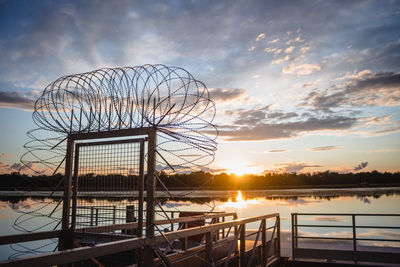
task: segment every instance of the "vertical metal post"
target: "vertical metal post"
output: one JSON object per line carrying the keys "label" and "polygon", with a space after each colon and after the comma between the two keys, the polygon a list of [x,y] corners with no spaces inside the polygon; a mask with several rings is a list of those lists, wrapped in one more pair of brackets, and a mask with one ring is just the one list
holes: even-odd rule
{"label": "vertical metal post", "polygon": [[[125,213],[126,217],[126,223],[130,223],[136,221],[134,215],[134,209],[135,209],[134,205],[128,205],[127,204]],[[127,234],[132,235],[137,231],[135,230],[129,229],[125,231],[126,233]]]}
{"label": "vertical metal post", "polygon": [[144,192],[144,148],[145,150],[144,144],[144,140],[140,140],[140,153],[139,172],[138,199],[138,232],[136,236],[141,237],[143,233],[143,212]]}
{"label": "vertical metal post", "polygon": [[[220,239],[219,238],[220,230],[218,229],[216,233],[215,239],[216,241]],[[219,223],[219,217],[217,218],[215,218],[215,223]]]}
{"label": "vertical metal post", "polygon": [[113,226],[116,222],[116,207],[114,204],[113,209]]}
{"label": "vertical metal post", "polygon": [[356,231],[356,227],[355,214],[352,214],[352,224],[353,240],[353,259],[355,264],[357,264],[357,246]]}
{"label": "vertical metal post", "polygon": [[244,224],[243,223],[241,228],[240,235],[240,267],[242,267],[246,266],[246,256],[245,258],[246,250],[246,225]]}
{"label": "vertical metal post", "polygon": [[261,256],[261,266],[265,267],[267,263],[268,254],[267,256],[266,253],[266,219],[263,219],[261,222],[262,226],[261,231],[262,229],[262,239]]}
{"label": "vertical metal post", "polygon": [[277,248],[278,256],[280,259],[281,255],[281,244],[280,227],[280,218],[279,214],[276,218],[277,222]]}
{"label": "vertical metal post", "polygon": [[294,218],[295,220],[295,247],[298,248],[298,214],[296,213]]}
{"label": "vertical metal post", "polygon": [[[156,193],[155,189],[156,185],[156,178],[155,174],[156,170],[156,129],[154,128],[148,132],[149,141],[148,139],[148,165],[147,169],[146,190],[146,238],[153,239],[154,235],[155,201]],[[144,266],[153,266],[154,253],[153,246],[155,244],[144,246]]]}
{"label": "vertical metal post", "polygon": [[292,245],[292,259],[295,260],[295,229],[294,231],[295,227],[294,225],[295,221],[294,219],[295,215],[295,214],[292,213],[291,216],[291,226],[292,230],[291,228]]}
{"label": "vertical metal post", "polygon": [[[175,212],[171,211],[171,219],[174,219],[174,213]],[[171,231],[174,231],[174,225],[175,224],[171,223]]]}
{"label": "vertical metal post", "polygon": [[98,222],[99,216],[98,217],[99,213],[99,208],[96,208],[95,217],[95,226],[98,226]]}
{"label": "vertical metal post", "polygon": [[[225,238],[225,228],[223,228],[222,231],[222,239]],[[222,216],[222,222],[225,222],[225,216]]]}
{"label": "vertical metal post", "polygon": [[69,234],[70,207],[70,203],[72,191],[72,170],[74,142],[70,136],[68,136],[67,141],[66,161],[65,166],[64,188],[63,197],[62,225],[61,227],[62,231],[62,235],[59,239],[59,243],[58,247],[60,251],[61,250],[67,249],[72,247],[71,239],[69,240],[70,235]]}
{"label": "vertical metal post", "polygon": [[76,225],[77,201],[78,183],[78,171],[79,151],[79,146],[77,143],[75,146],[74,169],[73,170],[73,185],[72,190],[73,188],[72,197],[72,210],[71,227],[72,231],[75,231]]}
{"label": "vertical metal post", "polygon": [[[235,245],[235,257],[237,257],[238,253],[238,242],[236,242]],[[238,234],[238,227],[236,226],[234,226],[234,233],[236,237]],[[238,218],[237,214],[235,212],[235,215],[233,217],[234,220],[237,220]]]}
{"label": "vertical metal post", "polygon": [[206,246],[206,252],[208,263],[212,266],[214,266],[213,251],[213,236],[212,232],[207,232],[206,235],[206,243],[205,248]]}
{"label": "vertical metal post", "polygon": [[90,226],[93,226],[93,221],[94,217],[93,219],[94,215],[94,207],[92,207],[94,206],[90,207]]}

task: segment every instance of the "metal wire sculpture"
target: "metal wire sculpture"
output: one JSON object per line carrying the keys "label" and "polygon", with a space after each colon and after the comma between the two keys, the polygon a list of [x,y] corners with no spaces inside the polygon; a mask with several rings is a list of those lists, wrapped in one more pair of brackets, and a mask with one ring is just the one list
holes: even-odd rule
{"label": "metal wire sculpture", "polygon": [[[27,136],[31,139],[23,146],[28,150],[21,158],[21,162],[37,174],[50,171],[54,174],[64,172],[64,165],[67,135],[73,133],[85,133],[144,127],[157,127],[157,171],[172,169],[176,172],[185,172],[197,170],[208,170],[206,166],[214,160],[218,132],[213,122],[215,115],[215,104],[210,98],[209,92],[205,84],[195,78],[187,71],[181,68],[158,64],[119,68],[104,68],[84,73],[64,76],[49,84],[34,104],[33,121],[39,127],[28,132]],[[55,206],[53,201],[46,200],[35,204],[40,208],[30,212],[23,212],[14,223],[14,229],[22,231],[30,231],[54,229],[58,227],[60,222],[60,201]],[[9,258],[14,258],[27,253],[36,254],[44,251],[18,246],[13,249],[17,252]],[[24,225],[36,217],[47,218],[48,222],[33,230]],[[52,250],[57,241],[53,241],[52,246],[42,245]],[[172,193],[168,192],[169,196],[174,197]]]}
{"label": "metal wire sculpture", "polygon": [[[65,144],[61,144],[66,138],[69,133],[104,131],[115,129],[120,129],[157,126],[158,132],[158,138],[157,151],[162,155],[158,162],[159,170],[171,167],[178,171],[184,171],[204,168],[214,160],[216,148],[217,129],[212,123],[215,116],[215,104],[211,99],[207,87],[182,68],[157,64],[120,68],[104,68],[89,72],[61,77],[47,86],[34,105],[33,119],[38,128],[31,131],[27,134],[31,141],[26,144],[27,153],[22,156],[21,161],[27,167],[42,163],[46,168],[56,171],[62,171],[60,163],[65,155]],[[166,163],[164,159],[168,160],[170,167]]]}

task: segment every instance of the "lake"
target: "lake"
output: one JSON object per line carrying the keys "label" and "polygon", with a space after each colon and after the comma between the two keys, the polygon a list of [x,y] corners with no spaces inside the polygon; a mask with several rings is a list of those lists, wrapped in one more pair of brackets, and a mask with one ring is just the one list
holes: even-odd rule
{"label": "lake", "polygon": [[[400,188],[358,188],[356,189],[323,189],[243,191],[209,191],[193,193],[178,200],[163,202],[163,209],[177,209],[183,211],[218,211],[235,212],[242,218],[278,212],[281,217],[281,226],[282,232],[286,233],[291,229],[290,213],[383,213],[400,214]],[[26,196],[12,197],[10,193],[3,193],[0,203],[0,235],[21,233],[17,230],[52,230],[57,224],[57,220],[44,216],[27,216],[26,213],[31,213],[30,215],[50,214],[56,207],[57,200],[48,198],[41,198]],[[0,247],[0,260],[7,259],[10,255],[17,256],[25,255],[29,248],[43,246],[42,251],[53,251],[55,243],[44,244],[31,242],[21,244],[27,247],[16,246],[12,249],[8,245]],[[377,225],[400,226],[400,217],[391,217],[381,220],[374,217],[366,217],[358,221],[357,225]],[[348,218],[334,216],[323,218],[316,216],[307,218],[308,222],[349,224]],[[375,232],[370,232],[366,230],[363,236],[370,236],[400,239],[400,232],[395,230]],[[351,234],[348,230],[334,229],[329,233],[323,233],[333,236],[347,236]],[[383,245],[400,246],[400,243],[391,242]],[[54,213],[51,217],[60,217],[60,210]],[[41,192],[31,192],[30,195],[37,195]],[[312,229],[318,233],[324,229]],[[18,224],[14,223],[18,217]],[[253,228],[258,228],[255,224]]]}

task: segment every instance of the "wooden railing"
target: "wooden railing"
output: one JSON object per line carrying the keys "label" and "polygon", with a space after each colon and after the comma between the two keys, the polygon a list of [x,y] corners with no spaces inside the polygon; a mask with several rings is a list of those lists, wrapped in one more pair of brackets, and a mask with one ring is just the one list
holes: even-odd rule
{"label": "wooden railing", "polygon": [[[370,225],[361,225],[356,222],[357,218],[364,217],[386,218],[393,217],[400,219],[400,214],[362,214],[322,213],[291,213],[292,225],[292,254],[293,260],[304,258],[315,259],[352,261],[356,264],[360,262],[393,263],[400,263],[400,239],[388,238],[363,238],[357,233],[357,229],[383,229],[400,230],[400,226],[398,224],[394,226]],[[322,233],[318,235],[315,232],[311,235],[304,231],[299,234],[299,228],[309,228],[319,229],[323,228],[327,229],[331,228],[345,229],[349,229],[351,237],[327,236]],[[311,216],[320,216],[319,220],[327,221],[332,220],[332,216],[339,219],[347,218],[351,220],[351,224],[298,224],[299,217],[307,218]],[[368,251],[365,249],[361,251],[359,242],[378,242],[385,243],[389,242],[398,243],[397,252],[388,251],[377,246],[373,247],[370,246]],[[323,241],[327,242],[332,241],[336,242],[331,249],[324,249],[320,246],[312,248],[307,248],[299,246],[299,240],[312,240],[310,239]],[[344,249],[337,242],[349,241],[352,244]],[[400,232],[398,230],[395,234]]]}
{"label": "wooden railing", "polygon": [[[92,247],[82,247],[14,260],[10,261],[0,262],[0,264],[5,264],[11,266],[47,266],[64,264],[86,260],[117,253],[141,248],[144,246],[152,246],[155,250],[155,255],[159,256],[159,261],[155,261],[154,265],[163,263],[167,265],[173,265],[176,260],[182,261],[182,257],[192,261],[198,254],[203,253],[206,261],[214,264],[214,266],[231,266],[233,262],[240,262],[240,266],[252,266],[255,264],[260,264],[264,266],[280,258],[280,221],[278,212],[271,214],[243,219],[237,219],[232,221],[215,223],[213,224],[163,233],[152,238],[141,237],[137,238],[132,238],[99,244]],[[164,255],[160,255],[160,245],[165,244],[173,240],[190,238],[197,235],[204,235],[204,240],[195,248],[184,248],[180,255],[174,254]],[[176,222],[184,222],[195,221],[205,217],[210,218],[219,218],[229,215],[226,213],[202,216],[198,216],[175,218]],[[257,222],[261,222],[258,231],[250,234],[246,233],[246,224]],[[228,253],[223,257],[215,255],[217,248],[224,244]],[[251,249],[246,251],[246,242],[251,242],[245,239],[252,235],[256,235],[254,242]],[[273,220],[272,226],[267,227],[267,220]],[[101,231],[105,229],[93,228],[91,230]],[[269,239],[267,241],[267,231],[271,232]],[[24,239],[24,241],[38,240],[38,235],[34,239],[28,240]],[[11,237],[1,237],[10,241]],[[115,226],[120,229],[122,226]],[[130,226],[134,227],[134,223]]]}

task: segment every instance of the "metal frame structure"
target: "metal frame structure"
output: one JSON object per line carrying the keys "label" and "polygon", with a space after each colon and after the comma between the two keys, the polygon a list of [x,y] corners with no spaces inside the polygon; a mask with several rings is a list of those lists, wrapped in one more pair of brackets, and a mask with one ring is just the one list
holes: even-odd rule
{"label": "metal frame structure", "polygon": [[[105,144],[126,142],[133,141],[131,139],[95,142],[93,143],[75,143],[81,141],[138,136],[145,136],[147,137],[133,140],[141,142],[140,157],[140,168],[139,195],[138,232],[140,237],[143,230],[143,226],[144,178],[144,141],[147,140],[148,144],[146,190],[146,238],[154,238],[154,222],[156,191],[156,156],[157,132],[155,127],[146,127],[144,128],[139,128],[125,129],[101,132],[77,133],[68,135],[67,142],[67,148],[64,187],[61,234],[59,240],[59,250],[70,249],[74,247],[75,223],[77,196],[77,176],[79,149],[80,146],[99,144]],[[153,257],[153,246],[145,246],[144,251],[144,263],[147,267],[152,263]],[[72,207],[72,218],[70,222],[70,214]]]}

